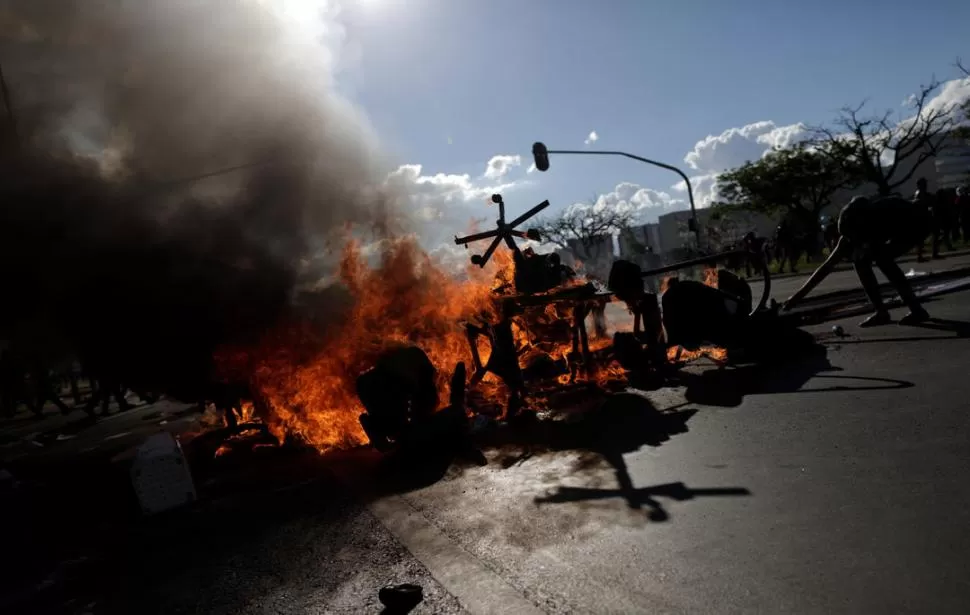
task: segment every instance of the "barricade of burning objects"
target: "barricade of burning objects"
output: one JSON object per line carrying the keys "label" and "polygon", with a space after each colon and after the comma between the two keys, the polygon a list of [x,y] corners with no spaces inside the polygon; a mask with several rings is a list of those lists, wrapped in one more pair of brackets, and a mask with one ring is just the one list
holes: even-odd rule
{"label": "barricade of burning objects", "polygon": [[[607,338],[602,307],[610,297],[590,285],[573,287],[566,296],[519,296],[503,299],[500,322],[482,325],[467,324],[473,371],[466,388],[466,365],[459,362],[452,376],[449,406],[436,412],[438,396],[434,365],[418,346],[392,348],[356,380],[358,395],[365,409],[359,420],[371,444],[380,451],[422,451],[432,447],[451,446],[458,455],[473,449],[468,436],[500,418],[507,425],[536,416],[536,410],[556,411],[583,398],[603,398],[628,388],[655,389],[664,386],[673,372],[696,358],[707,357],[719,366],[776,360],[780,356],[793,356],[814,344],[813,337],[779,316],[777,304],[753,310],[752,291],[746,282],[726,270],[707,269],[703,282],[675,277],[665,278],[661,294],[646,292],[641,270],[633,263],[616,261],[609,279],[609,292],[628,307],[634,321],[632,331],[619,331]],[[565,318],[543,319],[556,303],[568,305]],[[591,319],[595,329],[593,340],[588,339],[585,323]],[[504,412],[495,406],[499,398],[505,401]]]}
{"label": "barricade of burning objects", "polygon": [[[471,362],[436,366],[418,345],[399,345],[386,350],[356,379],[356,392],[364,411],[358,418],[369,443],[380,452],[445,449],[458,454],[474,452],[471,435],[494,423],[513,425],[545,411],[571,413],[578,406],[593,410],[612,394],[631,388],[646,390],[664,387],[679,368],[696,358],[709,357],[717,366],[757,362],[791,356],[815,343],[811,335],[796,328],[794,320],[780,317],[775,303],[767,307],[764,296],[756,307],[748,283],[724,269],[713,269],[707,261],[668,268],[683,274],[700,270],[703,281],[674,277],[664,279],[659,293],[647,292],[644,279],[650,275],[631,262],[619,260],[612,267],[606,288],[574,278],[542,293],[505,288],[495,294],[496,309],[491,320],[464,323]],[[223,427],[205,432],[192,441],[190,464],[204,472],[219,457],[236,458],[225,453],[275,447],[277,440],[259,420],[262,403],[247,387],[226,387],[213,400],[226,419]],[[605,319],[606,303],[616,300],[624,303],[633,317],[632,331],[617,327],[611,337]],[[448,404],[439,404],[438,370],[453,370]],[[284,448],[299,448],[298,439],[282,443]],[[587,330],[587,321],[592,323],[592,336]]]}

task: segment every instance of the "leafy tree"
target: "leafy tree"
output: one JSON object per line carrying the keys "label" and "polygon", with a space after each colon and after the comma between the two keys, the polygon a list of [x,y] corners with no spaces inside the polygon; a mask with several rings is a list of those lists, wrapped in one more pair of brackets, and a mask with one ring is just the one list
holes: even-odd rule
{"label": "leafy tree", "polygon": [[809,213],[816,221],[821,211],[831,203],[831,198],[838,190],[856,185],[859,181],[853,166],[838,156],[843,150],[834,152],[828,151],[825,146],[816,147],[800,144],[796,146],[774,150],[759,160],[746,162],[743,166],[718,176],[719,203],[715,205],[726,210],[732,208],[767,214],[794,214],[799,217],[806,217]]}
{"label": "leafy tree", "polygon": [[[922,164],[937,154],[953,125],[951,106],[930,106],[930,102],[940,85],[934,78],[929,85],[921,86],[919,93],[912,95],[909,102],[912,116],[904,119],[896,118],[891,110],[881,115],[869,115],[864,112],[865,102],[855,107],[844,107],[831,127],[815,127],[814,143],[823,146],[825,152],[852,174],[875,185],[880,196],[887,196],[912,178]],[[912,160],[909,170],[904,172],[902,162]],[[892,163],[883,163],[888,156],[892,156]]]}

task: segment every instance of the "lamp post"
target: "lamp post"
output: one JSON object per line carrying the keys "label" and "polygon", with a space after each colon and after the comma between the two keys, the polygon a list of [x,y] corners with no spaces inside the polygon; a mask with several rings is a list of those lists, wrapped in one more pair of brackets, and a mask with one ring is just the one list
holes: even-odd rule
{"label": "lamp post", "polygon": [[687,190],[691,212],[691,217],[688,222],[688,228],[696,235],[698,250],[701,244],[700,239],[700,231],[696,216],[696,211],[693,194],[692,185],[687,175],[680,169],[671,165],[625,152],[618,151],[586,150],[550,150],[541,142],[535,142],[532,149],[535,165],[539,171],[547,171],[549,167],[549,154],[590,155],[596,155],[619,156],[628,158],[672,171],[679,175],[685,182]]}

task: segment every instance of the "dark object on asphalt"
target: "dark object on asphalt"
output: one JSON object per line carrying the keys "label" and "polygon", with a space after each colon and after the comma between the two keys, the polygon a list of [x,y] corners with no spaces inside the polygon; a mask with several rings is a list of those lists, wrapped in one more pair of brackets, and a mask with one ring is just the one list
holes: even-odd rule
{"label": "dark object on asphalt", "polygon": [[457,364],[450,380],[449,405],[437,410],[438,392],[435,382],[436,371],[424,351],[414,346],[404,346],[387,351],[378,361],[375,367],[361,375],[357,382],[358,394],[367,411],[358,418],[371,444],[381,452],[394,452],[416,459],[441,456],[449,458],[459,454],[484,466],[484,458],[479,451],[473,449],[468,439],[469,423],[465,405],[467,370],[463,362]]}
{"label": "dark object on asphalt", "polygon": [[918,300],[895,259],[921,244],[932,229],[931,215],[921,203],[895,197],[890,197],[873,200],[855,196],[843,209],[839,218],[840,240],[829,257],[785,304],[784,309],[788,311],[817,286],[843,258],[851,258],[864,290],[875,312],[861,324],[864,328],[890,323],[888,310],[883,302],[872,266],[873,261],[892,284],[911,311],[899,324],[913,324],[926,320],[929,316]]}
{"label": "dark object on asphalt", "polygon": [[410,424],[429,417],[437,407],[438,393],[435,382],[436,370],[425,352],[416,346],[401,346],[387,351],[378,359],[374,367],[361,374],[356,381],[357,394],[366,410],[360,417],[360,422],[372,445],[380,451],[387,451]]}
{"label": "dark object on asphalt", "polygon": [[387,608],[389,613],[407,613],[420,603],[423,599],[423,591],[420,585],[406,583],[386,586],[379,591],[379,599]]}
{"label": "dark object on asphalt", "polygon": [[744,321],[748,318],[747,312],[743,310],[742,300],[731,294],[699,282],[687,280],[671,284],[661,298],[663,313],[663,324],[667,334],[667,345],[679,345],[689,349],[696,349],[705,344],[714,344],[728,349],[739,344]]}

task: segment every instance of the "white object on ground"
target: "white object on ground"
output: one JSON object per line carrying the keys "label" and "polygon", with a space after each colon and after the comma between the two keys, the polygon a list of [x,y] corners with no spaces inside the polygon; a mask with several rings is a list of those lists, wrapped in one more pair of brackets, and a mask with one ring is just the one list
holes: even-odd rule
{"label": "white object on ground", "polygon": [[904,275],[908,278],[918,277],[927,275],[927,272],[917,271],[916,270],[912,268]]}
{"label": "white object on ground", "polygon": [[130,471],[132,483],[142,509],[145,514],[154,514],[175,508],[196,501],[196,492],[187,461],[179,443],[170,433],[164,432],[152,436],[138,447]]}

